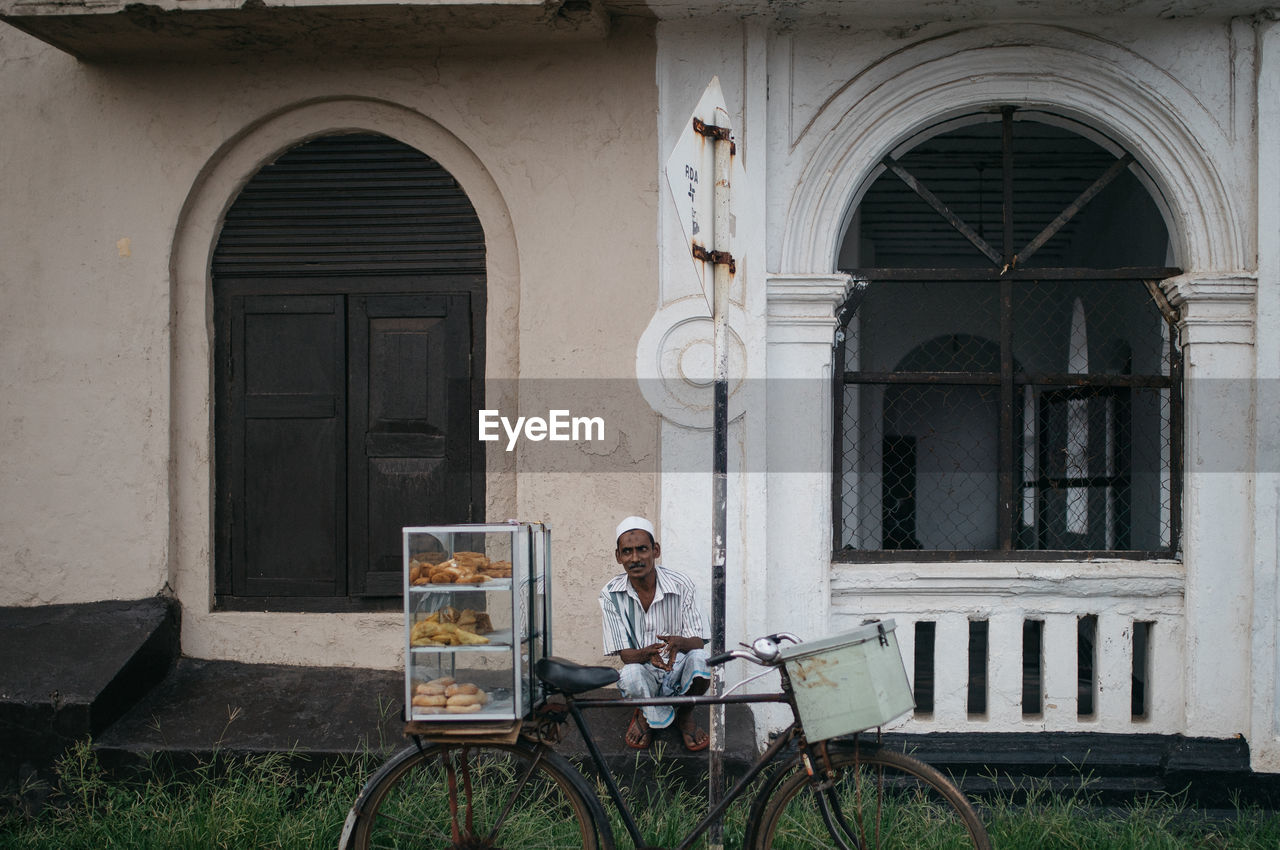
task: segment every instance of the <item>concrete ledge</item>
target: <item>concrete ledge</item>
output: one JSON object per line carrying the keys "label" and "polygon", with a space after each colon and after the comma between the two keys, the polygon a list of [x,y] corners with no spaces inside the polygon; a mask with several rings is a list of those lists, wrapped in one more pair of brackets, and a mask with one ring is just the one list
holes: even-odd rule
{"label": "concrete ledge", "polygon": [[140,600],[0,609],[0,786],[15,786],[33,778],[46,779],[55,760],[74,741],[100,734],[127,711],[134,701],[163,679],[177,658],[179,642],[179,609],[172,601],[158,597]]}

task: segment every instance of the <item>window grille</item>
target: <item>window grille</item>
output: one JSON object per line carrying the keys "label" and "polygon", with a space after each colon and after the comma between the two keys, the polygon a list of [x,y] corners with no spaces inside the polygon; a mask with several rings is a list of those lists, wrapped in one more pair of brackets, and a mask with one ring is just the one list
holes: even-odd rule
{"label": "window grille", "polygon": [[[844,307],[837,341],[835,517],[837,558],[899,560],[965,552],[966,557],[1078,558],[1087,553],[1164,557],[1177,550],[1181,425],[1181,362],[1171,310],[1155,282],[1179,271],[1149,262],[1167,251],[1167,233],[1130,157],[1058,127],[1015,119],[1008,107],[997,120],[936,136],[897,158],[886,157],[884,171],[867,192],[846,241],[855,255],[874,254],[877,264],[852,269],[857,285]],[[988,225],[999,225],[1001,251],[986,242]],[[1003,198],[992,215],[990,196]]]}

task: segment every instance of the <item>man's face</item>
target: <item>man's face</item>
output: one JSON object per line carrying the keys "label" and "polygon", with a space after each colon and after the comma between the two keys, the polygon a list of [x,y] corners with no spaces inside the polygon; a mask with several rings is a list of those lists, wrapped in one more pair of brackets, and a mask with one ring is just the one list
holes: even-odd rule
{"label": "man's face", "polygon": [[615,554],[616,561],[625,569],[631,581],[646,581],[653,573],[656,559],[660,553],[660,546],[651,539],[650,535],[645,531],[637,529],[626,532],[619,537]]}

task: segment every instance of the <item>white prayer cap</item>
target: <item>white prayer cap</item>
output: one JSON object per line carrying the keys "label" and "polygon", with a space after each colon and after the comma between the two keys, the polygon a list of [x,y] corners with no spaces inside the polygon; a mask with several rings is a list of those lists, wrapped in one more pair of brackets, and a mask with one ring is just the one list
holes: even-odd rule
{"label": "white prayer cap", "polygon": [[651,539],[655,539],[655,530],[653,524],[648,520],[639,516],[628,516],[617,525],[616,530],[615,540],[619,538],[628,531],[637,530],[641,530],[645,531],[650,535]]}

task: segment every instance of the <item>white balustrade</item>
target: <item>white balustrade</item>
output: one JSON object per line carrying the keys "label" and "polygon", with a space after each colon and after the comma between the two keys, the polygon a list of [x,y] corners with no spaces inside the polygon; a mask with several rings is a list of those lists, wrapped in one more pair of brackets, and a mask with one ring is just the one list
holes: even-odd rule
{"label": "white balustrade", "polygon": [[[1110,562],[1083,564],[977,564],[835,565],[832,569],[832,632],[849,630],[868,618],[893,619],[909,679],[918,696],[931,689],[931,703],[897,727],[904,731],[1070,731],[1175,733],[1184,731],[1183,703],[1185,644],[1181,566],[1171,562]],[[986,627],[986,659],[970,659],[971,652],[983,651],[979,636]],[[932,624],[932,641],[927,641],[929,626],[917,633],[917,624]]]}

